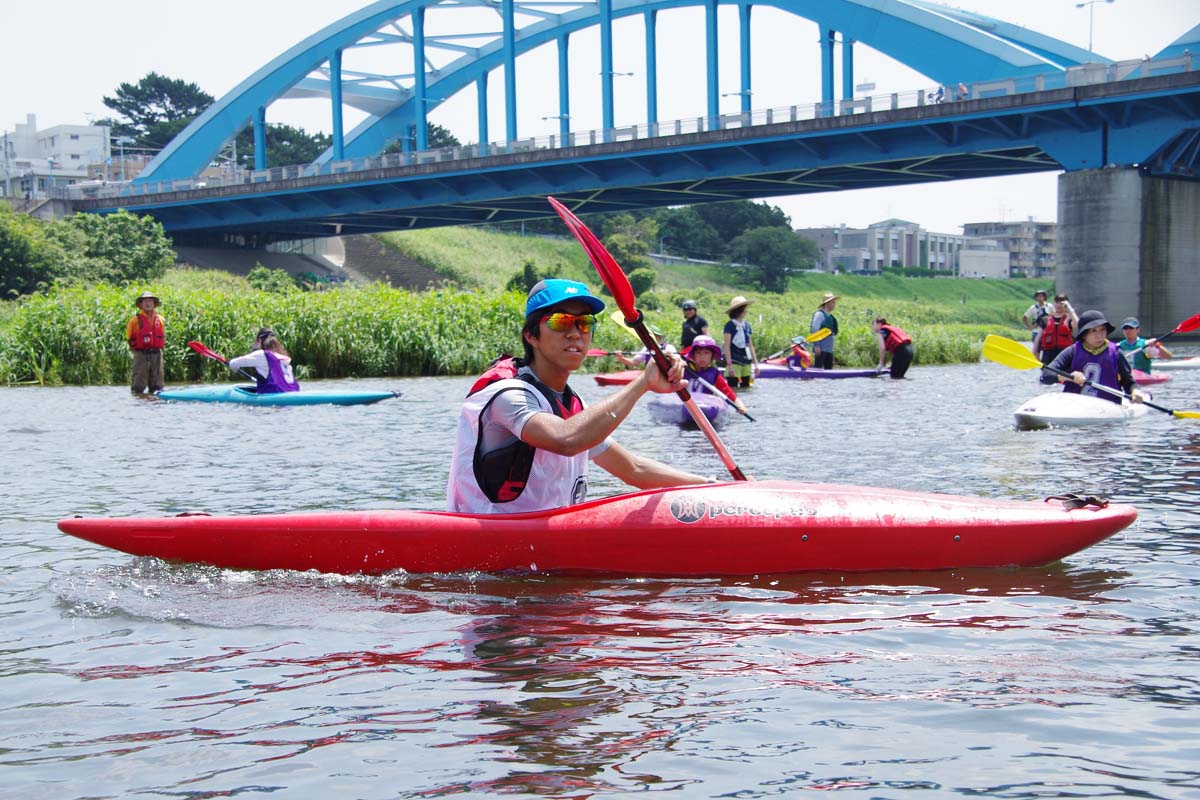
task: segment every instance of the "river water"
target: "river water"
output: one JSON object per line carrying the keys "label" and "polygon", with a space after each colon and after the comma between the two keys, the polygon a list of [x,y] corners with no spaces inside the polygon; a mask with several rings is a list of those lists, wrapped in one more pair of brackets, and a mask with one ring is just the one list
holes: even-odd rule
{"label": "river water", "polygon": [[[673,789],[678,797],[774,797],[835,788],[859,797],[1200,797],[1200,423],[1155,413],[1127,425],[1077,430],[1015,431],[1011,411],[1040,390],[1029,374],[983,364],[911,369],[908,380],[764,381],[745,395],[758,422],[733,419],[722,437],[750,475],[1029,499],[1075,490],[1136,504],[1141,515],[1134,527],[1059,564],[1037,569],[684,580],[399,575],[367,579],[314,574],[232,572],[132,558],[57,533],[55,520],[70,515],[166,515],[195,510],[236,513],[342,508],[440,507],[461,379],[358,380],[353,386],[402,389],[404,398],[374,406],[268,409],[136,400],[120,387],[0,389],[0,554],[3,641],[0,660],[0,795],[7,798],[250,797],[424,798],[450,796],[623,797]],[[712,474],[722,469],[701,434],[657,426],[638,408],[617,437],[638,450]],[[1200,407],[1200,372],[1182,372],[1154,395],[1176,409]],[[608,475],[593,481],[594,497],[618,491]],[[586,399],[613,391],[576,380]]]}

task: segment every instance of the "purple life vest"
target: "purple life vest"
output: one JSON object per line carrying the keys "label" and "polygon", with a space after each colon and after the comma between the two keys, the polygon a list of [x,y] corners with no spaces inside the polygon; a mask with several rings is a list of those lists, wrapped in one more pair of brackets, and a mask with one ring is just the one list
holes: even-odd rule
{"label": "purple life vest", "polygon": [[300,387],[295,380],[290,362],[285,364],[276,354],[268,350],[264,350],[263,353],[267,360],[269,373],[266,379],[256,374],[257,386],[256,394],[264,394],[291,392],[298,391]]}
{"label": "purple life vest", "polygon": [[[1071,372],[1079,371],[1091,382],[1121,391],[1117,361],[1120,357],[1118,346],[1110,342],[1099,355],[1092,355],[1080,344],[1076,342],[1070,368]],[[1079,386],[1069,381],[1064,384],[1064,392],[1075,393],[1101,398],[1119,404],[1121,398],[1087,385]]]}
{"label": "purple life vest", "polygon": [[719,372],[714,364],[703,370],[697,370],[694,365],[688,364],[685,373],[685,378],[689,384],[689,392],[693,394],[706,393],[712,393],[710,389],[703,385],[697,378],[702,379],[711,384],[716,384],[717,379]]}

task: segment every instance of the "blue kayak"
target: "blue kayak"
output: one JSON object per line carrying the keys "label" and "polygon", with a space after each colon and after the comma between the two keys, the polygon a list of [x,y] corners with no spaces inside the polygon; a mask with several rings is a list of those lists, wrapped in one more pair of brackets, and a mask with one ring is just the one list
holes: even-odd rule
{"label": "blue kayak", "polygon": [[223,402],[262,406],[291,406],[325,404],[346,405],[358,405],[375,403],[387,399],[400,397],[403,393],[390,391],[306,391],[258,394],[252,386],[216,385],[165,390],[158,393],[159,398],[165,400],[201,402]]}

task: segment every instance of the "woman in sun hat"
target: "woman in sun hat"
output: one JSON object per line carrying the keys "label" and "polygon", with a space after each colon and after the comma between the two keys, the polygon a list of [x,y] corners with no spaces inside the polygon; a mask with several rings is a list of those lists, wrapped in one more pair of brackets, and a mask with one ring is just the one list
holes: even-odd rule
{"label": "woman in sun hat", "polygon": [[730,317],[723,330],[723,353],[725,360],[725,376],[730,385],[745,388],[751,387],[758,372],[757,358],[752,341],[752,328],[745,318],[749,306],[753,301],[739,295],[732,298],[726,313]]}
{"label": "woman in sun hat", "polygon": [[822,301],[813,315],[810,325],[810,334],[827,327],[831,331],[829,335],[813,344],[814,367],[822,369],[834,369],[834,345],[838,327],[837,319],[832,315],[840,296],[827,291],[823,296]]}
{"label": "woman in sun hat", "polygon": [[161,303],[160,299],[149,291],[144,291],[134,302],[139,312],[128,320],[126,330],[126,338],[132,354],[132,367],[131,390],[134,395],[141,395],[148,389],[150,393],[156,393],[164,388],[164,376],[162,351],[165,344],[165,330],[163,318],[156,312]]}
{"label": "woman in sun hat", "polygon": [[[1120,354],[1119,348],[1106,337],[1115,330],[1099,310],[1088,310],[1078,316],[1074,344],[1062,350],[1042,374],[1064,384],[1064,392],[1083,394],[1120,403],[1119,397],[1084,383],[1089,380],[1093,383],[1123,392],[1134,402],[1142,402],[1142,394],[1135,386],[1130,365]],[[1068,378],[1056,373],[1069,373]]]}

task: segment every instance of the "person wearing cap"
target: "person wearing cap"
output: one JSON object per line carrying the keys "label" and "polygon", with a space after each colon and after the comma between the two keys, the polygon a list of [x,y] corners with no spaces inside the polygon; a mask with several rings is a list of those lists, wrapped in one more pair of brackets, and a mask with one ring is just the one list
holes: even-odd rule
{"label": "person wearing cap", "polygon": [[646,392],[667,393],[687,387],[682,380],[684,365],[677,355],[668,357],[672,367],[664,376],[653,361],[635,380],[587,408],[567,383],[571,373],[583,364],[604,302],[580,282],[548,278],[534,285],[527,298],[522,336],[524,357],[501,356],[471,387],[460,411],[448,480],[446,510],[461,513],[510,513],[536,511],[578,504],[586,501],[589,460],[628,484],[641,489],[708,483],[708,479],[633,453],[610,437]]}
{"label": "person wearing cap", "polygon": [[164,388],[164,376],[162,351],[165,344],[165,320],[156,312],[161,302],[152,292],[145,291],[134,301],[138,312],[127,321],[126,338],[132,354],[132,367],[131,390],[133,394],[140,395],[147,391],[155,394]]}
{"label": "person wearing cap", "polygon": [[[1038,341],[1041,362],[1045,365],[1051,363],[1063,350],[1071,348],[1076,340],[1078,318],[1066,294],[1055,294],[1051,315],[1046,320]],[[1054,384],[1055,379],[1047,379],[1044,374],[1040,379],[1041,383]]]}
{"label": "person wearing cap", "polygon": [[1089,310],[1079,315],[1075,343],[1061,352],[1049,366],[1050,370],[1069,374],[1069,378],[1044,369],[1044,374],[1063,384],[1064,391],[1096,397],[1119,403],[1121,398],[1086,384],[1087,381],[1122,392],[1134,402],[1142,402],[1142,394],[1135,386],[1130,365],[1120,354],[1118,347],[1106,338],[1115,330],[1099,310]]}
{"label": "person wearing cap", "polygon": [[268,394],[299,391],[300,387],[294,376],[292,359],[271,328],[265,327],[260,329],[256,337],[254,350],[247,354],[229,360],[229,367],[234,370],[252,368],[256,371],[255,377],[257,382],[256,394]]}
{"label": "person wearing cap", "polygon": [[685,299],[681,305],[684,317],[682,325],[681,340],[680,347],[686,348],[692,345],[696,337],[700,335],[709,335],[709,326],[707,321],[702,317],[698,315],[698,307],[696,301],[692,299]]}
{"label": "person wearing cap", "polygon": [[1022,314],[1021,321],[1031,333],[1032,348],[1036,355],[1039,351],[1038,340],[1047,320],[1051,314],[1052,308],[1047,301],[1047,291],[1039,290],[1033,294],[1034,303]]}
{"label": "person wearing cap", "polygon": [[1134,317],[1128,317],[1121,324],[1121,329],[1124,339],[1117,344],[1124,358],[1129,361],[1133,369],[1151,373],[1152,359],[1162,357],[1170,358],[1174,355],[1156,339],[1146,340],[1140,336],[1141,327],[1138,319]]}
{"label": "person wearing cap", "polygon": [[733,296],[726,313],[730,317],[723,330],[723,353],[725,361],[725,376],[730,385],[745,388],[751,387],[759,369],[752,339],[752,328],[745,318],[750,302],[743,295]]}
{"label": "person wearing cap", "polygon": [[[645,347],[629,356],[619,352],[615,354],[618,361],[628,368],[641,368],[650,361],[652,357],[649,350]],[[673,354],[678,352],[674,345],[667,342],[665,333],[656,325],[648,324],[647,328],[654,337],[661,350],[665,353]]]}
{"label": "person wearing cap", "polygon": [[747,413],[746,407],[727,382],[715,365],[717,360],[721,355],[721,347],[708,335],[698,335],[690,346],[681,352],[687,363],[684,378],[689,384],[689,391],[694,394],[703,393],[713,393],[711,386],[728,398],[743,415]]}
{"label": "person wearing cap", "polygon": [[872,324],[872,329],[877,338],[879,347],[879,357],[877,370],[882,371],[890,359],[890,378],[899,379],[904,377],[914,357],[914,351],[911,337],[902,329],[887,322],[886,317],[876,317]]}
{"label": "person wearing cap", "polygon": [[833,314],[839,296],[827,291],[823,296],[822,301],[813,315],[810,325],[810,334],[825,328],[829,329],[830,334],[813,345],[814,367],[822,369],[834,369],[834,353],[835,339],[838,332],[838,323]]}

